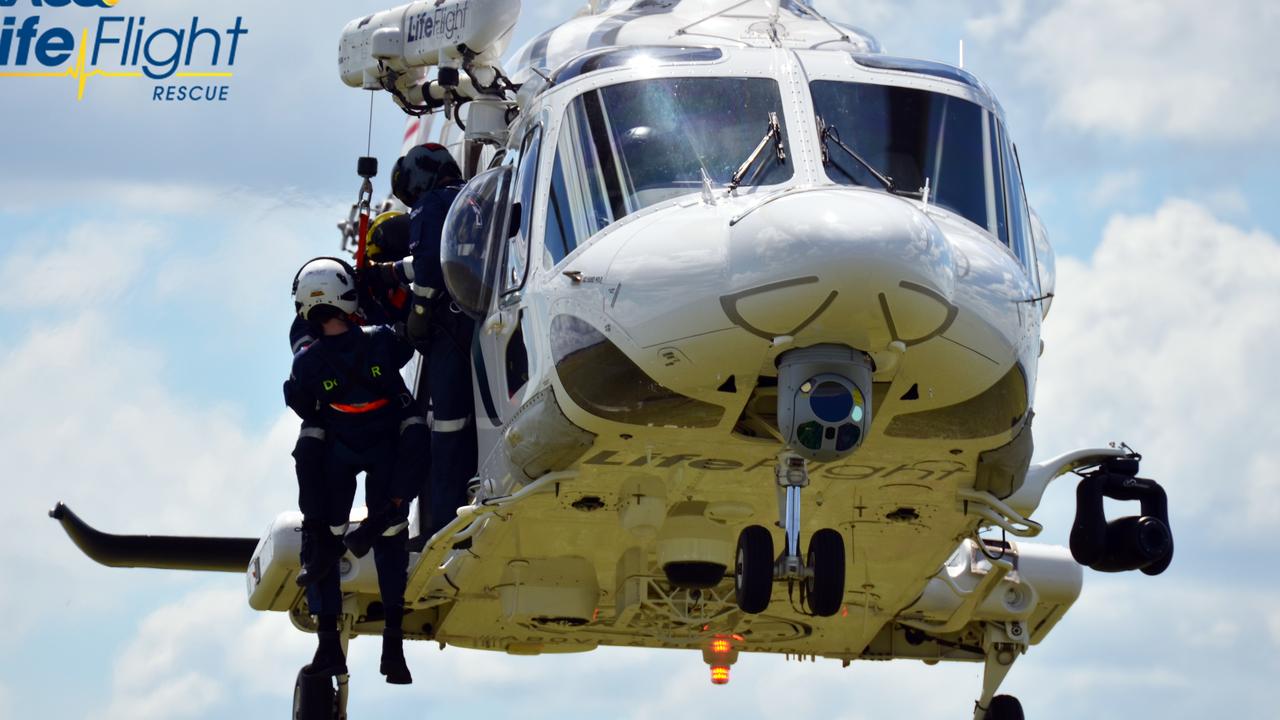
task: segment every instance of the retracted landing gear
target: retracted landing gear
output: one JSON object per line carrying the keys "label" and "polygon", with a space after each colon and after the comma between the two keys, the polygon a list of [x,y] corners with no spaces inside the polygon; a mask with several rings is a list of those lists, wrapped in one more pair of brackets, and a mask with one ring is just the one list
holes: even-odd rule
{"label": "retracted landing gear", "polygon": [[[1132,453],[1127,456],[1106,460],[1091,472],[1083,473],[1077,489],[1077,512],[1070,536],[1070,547],[1074,558],[1080,564],[1102,572],[1119,572],[1137,570],[1152,576],[1161,574],[1172,561],[1174,546],[1168,517],[1166,493],[1156,481],[1136,477],[1142,456]],[[1141,515],[1124,517],[1108,522],[1103,507],[1104,498],[1125,501],[1138,501],[1141,505]]]}
{"label": "retracted landing gear", "polygon": [[995,695],[1018,656],[1026,651],[1028,641],[1026,625],[1019,621],[1011,621],[1006,623],[991,623],[986,626],[984,637],[984,648],[986,655],[982,694],[974,708],[974,720],[1024,720],[1023,710],[1017,698],[1010,695]]}
{"label": "retracted landing gear", "polygon": [[745,613],[758,614],[768,608],[774,581],[800,582],[810,611],[816,616],[827,617],[835,615],[842,605],[845,585],[845,550],[843,538],[837,530],[819,529],[810,540],[807,552],[802,556],[800,545],[801,509],[801,490],[809,484],[806,459],[789,451],[780,454],[776,474],[779,492],[780,526],[784,529],[786,546],[782,554],[775,558],[772,537],[768,529],[758,525],[746,527],[739,536],[735,564],[735,592],[738,605]]}

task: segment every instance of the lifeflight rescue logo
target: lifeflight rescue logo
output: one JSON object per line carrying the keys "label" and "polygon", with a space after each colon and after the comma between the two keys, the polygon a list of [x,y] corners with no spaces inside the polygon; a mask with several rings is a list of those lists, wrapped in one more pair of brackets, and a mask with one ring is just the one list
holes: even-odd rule
{"label": "lifeflight rescue logo", "polygon": [[83,101],[90,78],[128,78],[154,81],[150,92],[153,102],[226,101],[230,98],[230,81],[242,37],[250,33],[239,16],[229,28],[211,25],[196,17],[177,27],[149,21],[147,16],[99,15],[91,27],[82,28],[78,37],[72,29],[56,23],[56,10],[67,8],[108,10],[116,7],[122,0],[0,0],[0,13],[25,6],[37,13],[23,17],[5,14],[0,20],[0,81],[12,82],[11,78],[67,78],[77,81],[77,99]]}

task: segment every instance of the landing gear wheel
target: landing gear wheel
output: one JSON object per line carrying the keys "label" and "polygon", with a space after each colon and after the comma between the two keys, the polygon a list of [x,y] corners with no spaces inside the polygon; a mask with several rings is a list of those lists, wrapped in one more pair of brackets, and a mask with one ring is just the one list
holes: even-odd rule
{"label": "landing gear wheel", "polygon": [[822,617],[834,616],[840,609],[843,602],[845,585],[845,550],[843,538],[835,529],[823,529],[816,532],[810,541],[807,554],[807,565],[813,573],[806,579],[806,592],[810,611],[815,615]]}
{"label": "landing gear wheel", "polygon": [[312,675],[307,672],[309,666],[304,666],[298,673],[295,683],[292,716],[293,720],[334,720],[340,717],[337,699],[332,677],[327,675]]}
{"label": "landing gear wheel", "polygon": [[1010,695],[997,695],[991,701],[986,714],[986,720],[1024,720],[1023,710],[1019,700],[1015,697]]}
{"label": "landing gear wheel", "polygon": [[734,577],[736,602],[742,611],[749,614],[757,614],[763,612],[769,606],[773,584],[774,560],[773,540],[770,531],[763,526],[753,525],[745,528],[740,535],[737,546]]}

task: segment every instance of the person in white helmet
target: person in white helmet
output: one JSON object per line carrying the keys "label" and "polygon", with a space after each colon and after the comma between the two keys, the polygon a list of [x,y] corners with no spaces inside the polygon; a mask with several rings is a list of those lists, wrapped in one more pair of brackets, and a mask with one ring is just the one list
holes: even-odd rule
{"label": "person in white helmet", "polygon": [[[351,266],[336,258],[318,258],[303,265],[294,282],[295,303],[315,340],[295,354],[291,375],[284,388],[286,402],[309,426],[323,431],[323,458],[316,487],[303,489],[306,500],[303,528],[303,559],[309,609],[318,617],[319,645],[307,672],[334,676],[347,673],[336,624],[342,600],[337,566],[345,547],[361,558],[373,549],[385,617],[381,671],[392,684],[407,684],[413,681],[402,652],[403,595],[407,578],[407,516],[413,492],[404,473],[397,472],[398,441],[412,400],[399,373],[414,351],[387,326],[359,327],[351,318],[358,308],[358,294]],[[360,471],[365,473],[368,519],[350,533],[345,533]]]}

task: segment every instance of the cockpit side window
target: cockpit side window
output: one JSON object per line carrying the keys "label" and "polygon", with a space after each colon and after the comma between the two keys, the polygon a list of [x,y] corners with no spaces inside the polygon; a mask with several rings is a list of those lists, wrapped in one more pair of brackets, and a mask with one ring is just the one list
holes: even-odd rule
{"label": "cockpit side window", "polygon": [[549,268],[565,258],[576,247],[577,237],[573,223],[573,212],[570,206],[562,155],[557,154],[552,174],[548,197],[548,204],[544,242],[545,259],[544,264]]}
{"label": "cockpit side window", "polygon": [[[783,143],[786,137],[784,112],[777,82],[766,78],[689,77],[652,79],[622,83],[586,91],[569,104],[560,128],[550,187],[545,241],[547,261],[558,262],[586,239],[615,222],[646,207],[703,190],[704,174],[714,184],[725,187],[768,131],[771,112],[782,124]],[[763,165],[755,185],[772,185],[788,181],[793,173],[790,164],[771,162]]]}
{"label": "cockpit side window", "polygon": [[987,164],[984,170],[984,176],[995,189],[991,197],[991,210],[995,218],[996,234],[1006,246],[1010,246],[1010,241],[1006,200],[1007,191],[1004,187],[1004,172],[1002,162],[1002,140],[1003,134],[996,116],[989,113],[983,139]]}
{"label": "cockpit side window", "polygon": [[1011,247],[1023,266],[1030,274],[1032,267],[1030,217],[1024,193],[1019,166],[1015,151],[1007,133],[1001,131],[1001,143],[1009,210]]}
{"label": "cockpit side window", "polygon": [[518,212],[518,225],[508,229],[506,267],[502,281],[502,293],[506,294],[521,289],[524,285],[527,273],[527,264],[532,211],[534,206],[537,170],[542,134],[541,126],[536,126],[526,135],[519,157],[513,197],[515,202],[512,212]]}

